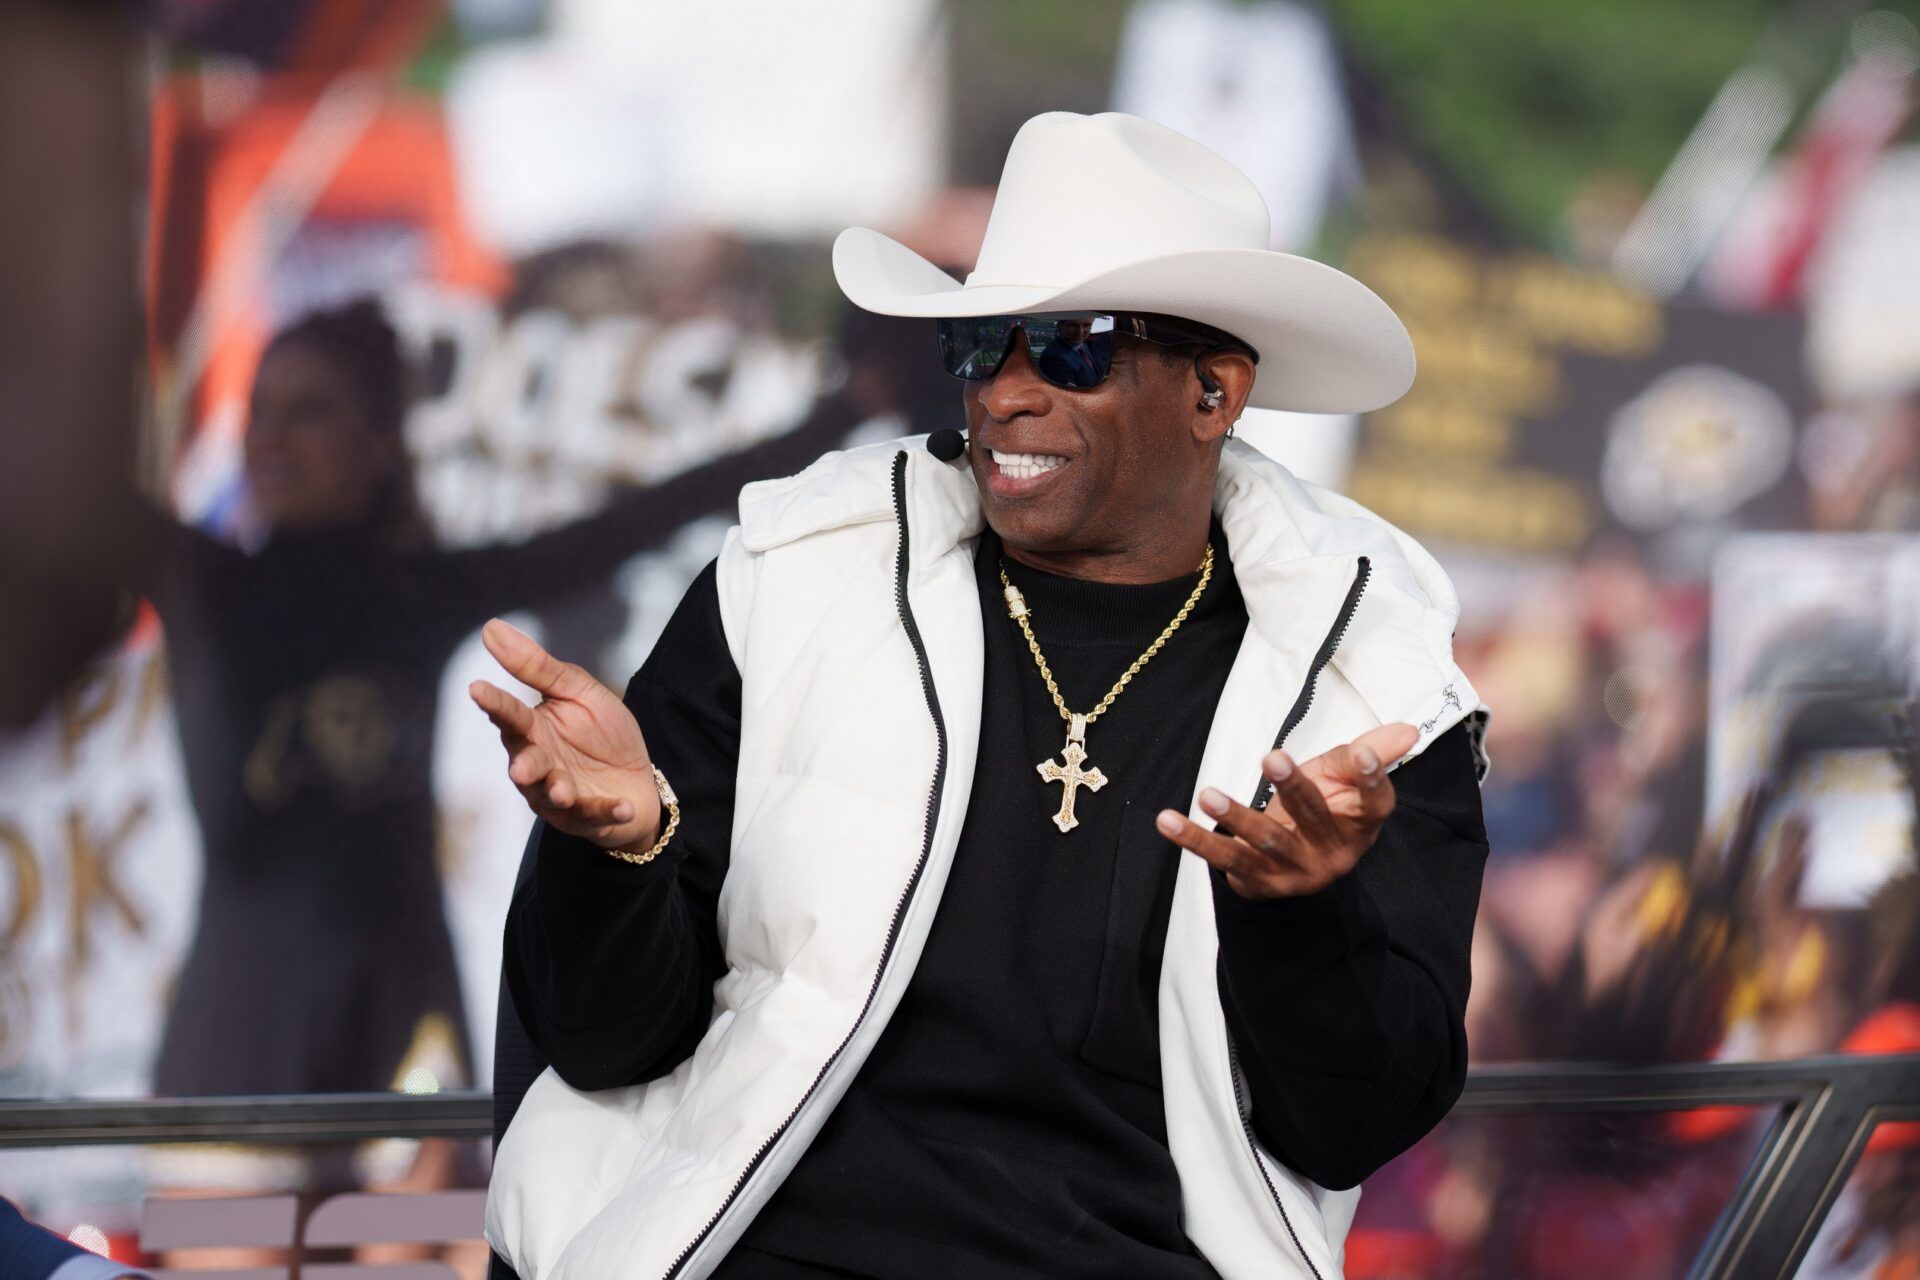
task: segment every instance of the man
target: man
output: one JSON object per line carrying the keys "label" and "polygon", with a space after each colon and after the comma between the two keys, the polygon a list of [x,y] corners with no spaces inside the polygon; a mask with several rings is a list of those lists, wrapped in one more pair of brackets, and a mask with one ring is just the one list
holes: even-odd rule
{"label": "man", "polygon": [[[525,1280],[549,1277],[1334,1277],[1360,1178],[1422,1135],[1451,1106],[1464,1078],[1467,957],[1485,843],[1477,790],[1485,710],[1448,652],[1457,599],[1430,556],[1352,502],[1306,485],[1226,434],[1245,405],[1360,412],[1398,397],[1413,373],[1405,329],[1364,286],[1320,264],[1267,251],[1267,212],[1247,179],[1197,143],[1135,117],[1047,114],[1028,122],[1012,145],[978,268],[964,286],[873,231],[844,232],[833,259],[842,289],[870,311],[934,317],[971,431],[829,454],[800,475],[743,490],[740,525],[691,589],[622,700],[498,621],[484,637],[507,670],[543,695],[536,709],[481,681],[471,691],[502,731],[513,779],[543,822],[535,869],[508,919],[507,983],[548,1061],[498,1148],[488,1238]],[[1063,313],[1115,333],[1097,386],[1051,382],[1036,360]],[[1050,212],[1091,195],[1098,233],[1059,246]]]}
{"label": "man", "polygon": [[1101,381],[1096,354],[1087,346],[1091,325],[1083,318],[1066,318],[1058,321],[1054,338],[1043,348],[1038,362],[1041,373],[1055,385],[1073,387],[1093,387]]}

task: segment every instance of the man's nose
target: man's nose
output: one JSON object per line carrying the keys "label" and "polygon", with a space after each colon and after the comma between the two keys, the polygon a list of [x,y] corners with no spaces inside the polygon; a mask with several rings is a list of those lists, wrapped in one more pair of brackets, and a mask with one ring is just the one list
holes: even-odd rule
{"label": "man's nose", "polygon": [[993,377],[984,383],[980,392],[981,405],[994,419],[1005,420],[1024,414],[1043,415],[1051,405],[1051,387],[1040,374],[1029,351],[1025,331],[1016,328],[1010,343],[1010,350]]}

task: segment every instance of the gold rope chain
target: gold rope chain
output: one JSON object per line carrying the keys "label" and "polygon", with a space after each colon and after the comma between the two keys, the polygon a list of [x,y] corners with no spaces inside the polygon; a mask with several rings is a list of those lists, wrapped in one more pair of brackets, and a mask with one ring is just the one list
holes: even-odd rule
{"label": "gold rope chain", "polygon": [[[1186,619],[1198,602],[1210,581],[1214,563],[1214,550],[1209,541],[1200,565],[1200,580],[1181,608],[1158,636],[1121,676],[1095,707],[1082,718],[1081,724],[1090,724],[1106,710],[1140,670],[1151,660]],[[1021,592],[1009,581],[1003,559],[999,571],[1010,615],[1020,628],[1056,707],[1064,720],[1071,725],[1076,718],[1065,703],[1028,621],[1028,608]]]}

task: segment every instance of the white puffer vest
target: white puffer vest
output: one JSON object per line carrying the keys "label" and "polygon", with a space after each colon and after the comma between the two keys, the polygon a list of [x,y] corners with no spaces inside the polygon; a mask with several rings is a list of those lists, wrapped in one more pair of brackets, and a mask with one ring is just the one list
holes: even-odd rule
{"label": "white puffer vest", "polygon": [[[742,736],[730,867],[719,903],[719,929],[729,970],[716,985],[713,1021],[695,1053],[668,1076],[639,1086],[582,1093],[547,1071],[533,1084],[499,1148],[487,1208],[487,1238],[524,1280],[690,1280],[710,1273],[799,1158],[859,1070],[910,981],[937,909],[970,800],[983,690],[983,623],[971,557],[984,517],[970,471],[933,458],[916,438],[829,454],[795,477],[747,486],[718,565],[723,626],[743,684]],[[1414,541],[1348,499],[1306,484],[1246,445],[1227,441],[1213,498],[1251,621],[1212,720],[1198,782],[1252,798],[1262,758],[1284,726],[1288,751],[1306,759],[1386,721],[1419,725],[1419,750],[1468,717],[1483,774],[1485,708],[1450,656],[1458,600],[1439,566]],[[1226,1280],[1336,1277],[1359,1191],[1329,1192],[1289,1170],[1256,1144],[1214,979],[1217,943],[1206,863],[1187,854],[1177,874],[1158,996],[1167,1127],[1189,1238]]]}

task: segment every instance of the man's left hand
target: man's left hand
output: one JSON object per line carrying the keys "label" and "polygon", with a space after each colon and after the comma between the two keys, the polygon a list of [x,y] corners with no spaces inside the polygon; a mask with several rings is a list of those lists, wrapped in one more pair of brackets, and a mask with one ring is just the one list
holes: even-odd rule
{"label": "man's left hand", "polygon": [[1405,754],[1419,738],[1412,724],[1394,723],[1379,727],[1298,766],[1284,751],[1271,751],[1262,762],[1263,775],[1272,783],[1272,797],[1265,811],[1253,810],[1211,787],[1201,790],[1199,806],[1217,821],[1211,831],[1169,808],[1156,819],[1160,832],[1220,870],[1235,893],[1246,898],[1291,897],[1318,892],[1352,870],[1371,845],[1395,803],[1395,792],[1384,764]]}

